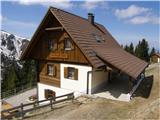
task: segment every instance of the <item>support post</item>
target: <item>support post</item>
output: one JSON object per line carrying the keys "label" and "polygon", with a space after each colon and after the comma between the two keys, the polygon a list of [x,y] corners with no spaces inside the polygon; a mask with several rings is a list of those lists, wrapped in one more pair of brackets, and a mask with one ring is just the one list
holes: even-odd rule
{"label": "support post", "polygon": [[111,79],[111,70],[108,70],[108,82],[111,83],[112,82]]}
{"label": "support post", "polygon": [[132,79],[129,75],[129,94],[131,92],[133,85]]}
{"label": "support post", "polygon": [[35,111],[36,105],[36,100],[33,105]]}
{"label": "support post", "polygon": [[72,104],[74,101],[74,93],[72,93]]}

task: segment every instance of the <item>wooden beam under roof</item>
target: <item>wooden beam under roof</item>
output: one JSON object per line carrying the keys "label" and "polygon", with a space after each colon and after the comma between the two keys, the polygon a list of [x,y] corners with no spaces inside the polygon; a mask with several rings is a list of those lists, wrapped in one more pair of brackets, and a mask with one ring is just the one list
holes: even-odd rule
{"label": "wooden beam under roof", "polygon": [[58,30],[62,30],[63,32],[63,27],[52,27],[50,28],[45,28],[46,31]]}

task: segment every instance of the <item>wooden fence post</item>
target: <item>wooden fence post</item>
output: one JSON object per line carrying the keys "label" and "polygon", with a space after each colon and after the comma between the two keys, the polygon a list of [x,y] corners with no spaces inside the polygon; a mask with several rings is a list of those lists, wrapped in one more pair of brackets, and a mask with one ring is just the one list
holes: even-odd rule
{"label": "wooden fence post", "polygon": [[36,100],[33,105],[35,111],[36,105]]}
{"label": "wooden fence post", "polygon": [[22,120],[24,118],[23,109],[23,103],[21,103],[21,114]]}
{"label": "wooden fence post", "polygon": [[74,101],[74,93],[72,93],[72,104]]}
{"label": "wooden fence post", "polygon": [[53,108],[53,104],[52,106],[53,102],[52,104],[53,96],[50,100],[51,107],[51,111]]}

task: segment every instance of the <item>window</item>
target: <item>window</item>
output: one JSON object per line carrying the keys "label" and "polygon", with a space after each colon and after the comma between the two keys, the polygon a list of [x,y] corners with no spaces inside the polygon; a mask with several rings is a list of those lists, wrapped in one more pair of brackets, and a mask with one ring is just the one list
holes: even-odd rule
{"label": "window", "polygon": [[64,45],[65,49],[66,50],[71,50],[72,48],[72,44],[70,39],[68,38],[66,39],[65,40],[65,47]]}
{"label": "window", "polygon": [[54,65],[50,64],[48,64],[47,67],[47,74],[50,76],[56,76],[56,67]]}
{"label": "window", "polygon": [[49,89],[45,89],[44,94],[45,98],[47,99],[55,97],[56,95],[55,91]]}
{"label": "window", "polygon": [[74,71],[75,73],[74,68],[70,67],[69,67],[68,68],[68,78],[70,79],[74,79]]}
{"label": "window", "polygon": [[58,48],[57,44],[55,40],[48,40],[48,49],[51,51],[53,51],[57,49]]}
{"label": "window", "polygon": [[66,78],[74,80],[78,80],[78,69],[77,69],[73,67],[64,67],[64,78]]}
{"label": "window", "polygon": [[95,38],[98,43],[105,42],[104,37],[103,39],[100,35],[92,34]]}

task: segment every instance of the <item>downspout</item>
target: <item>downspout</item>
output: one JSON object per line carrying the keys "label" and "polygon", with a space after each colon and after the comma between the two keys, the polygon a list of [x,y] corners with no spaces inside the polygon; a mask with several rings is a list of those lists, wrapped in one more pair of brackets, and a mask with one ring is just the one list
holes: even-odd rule
{"label": "downspout", "polygon": [[37,81],[37,89],[36,87],[37,91],[37,101],[39,97],[38,93],[38,89],[39,77],[39,61],[36,60],[36,69],[37,75],[36,73]]}
{"label": "downspout", "polygon": [[94,71],[88,71],[87,74],[87,89],[86,93],[88,94],[89,90],[89,74],[93,72]]}
{"label": "downspout", "polygon": [[87,72],[87,88],[86,92],[88,95],[89,91],[89,74],[97,71],[102,71],[104,69],[95,69],[97,70],[92,70]]}

